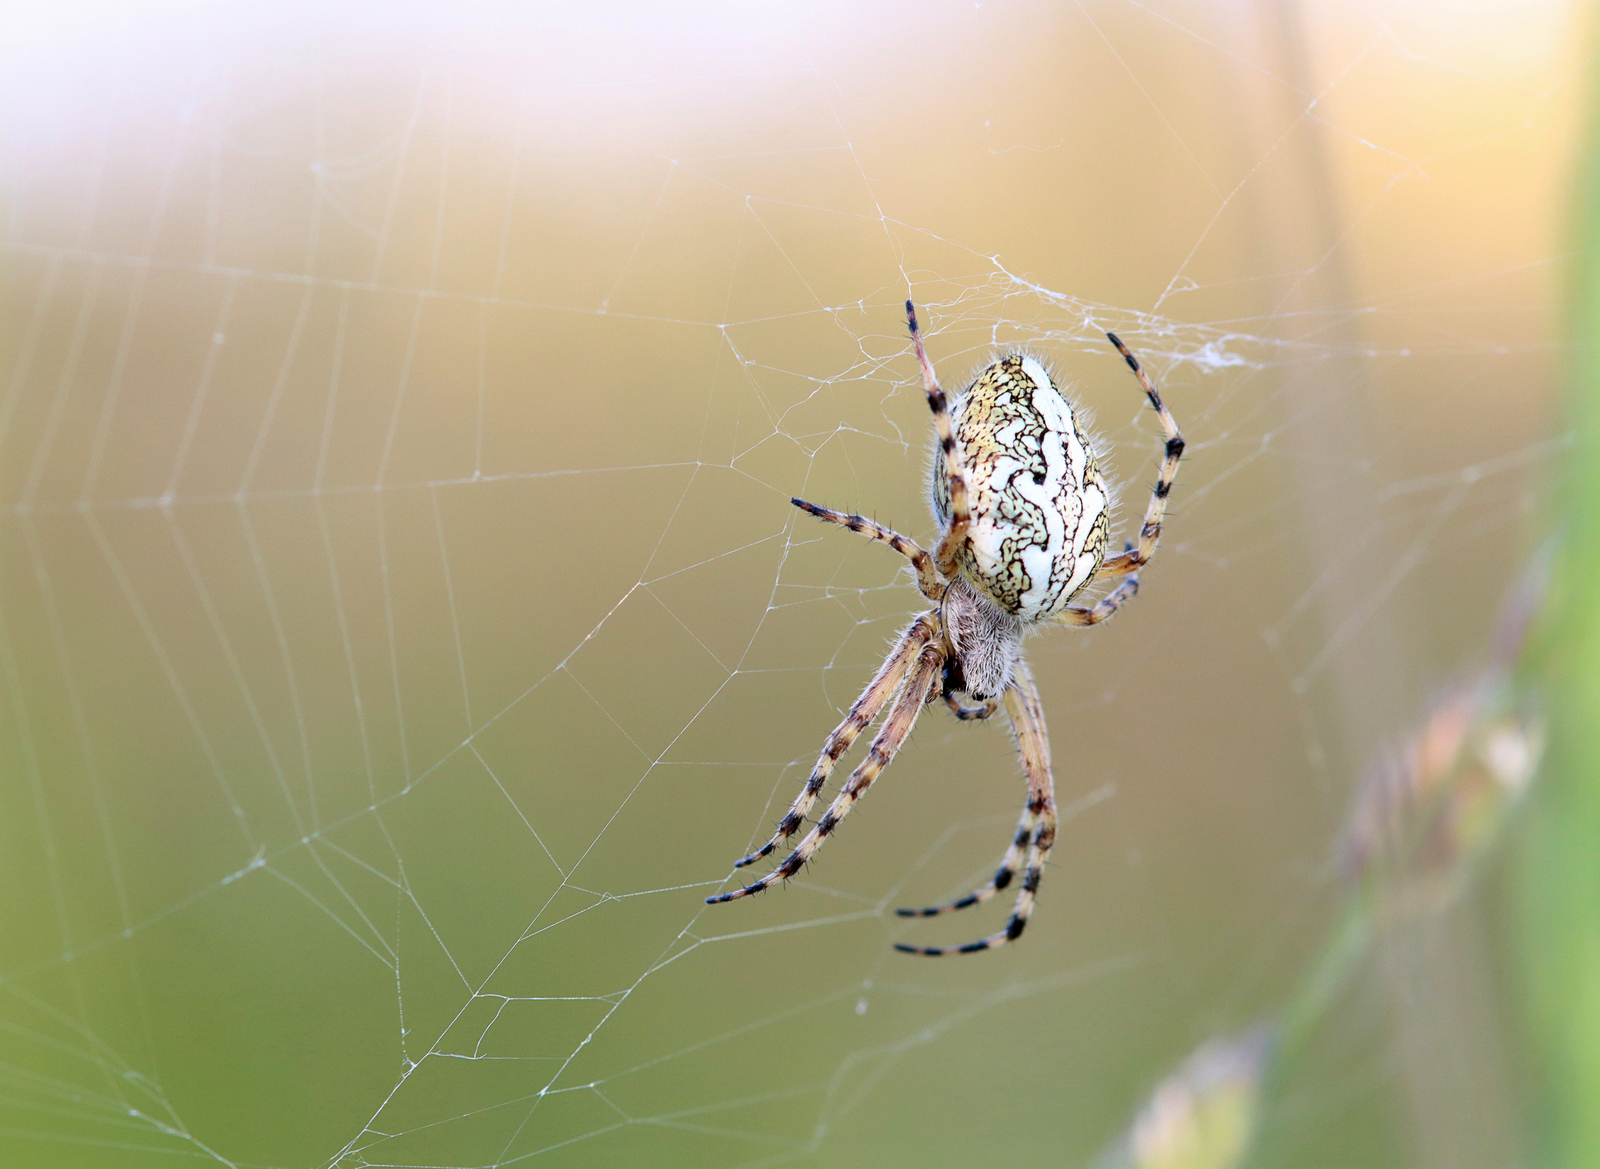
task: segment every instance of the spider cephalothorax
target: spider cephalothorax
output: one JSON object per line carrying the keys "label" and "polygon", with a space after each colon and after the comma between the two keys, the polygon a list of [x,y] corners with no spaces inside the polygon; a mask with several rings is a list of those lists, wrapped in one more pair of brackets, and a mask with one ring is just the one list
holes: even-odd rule
{"label": "spider cephalothorax", "polygon": [[[715,904],[747,896],[798,873],[902,747],[924,705],[942,697],[959,719],[986,719],[1004,704],[1015,735],[1030,793],[1018,829],[993,880],[964,898],[927,909],[897,911],[903,916],[932,916],[988,900],[1026,867],[1014,910],[1003,931],[958,947],[895,947],[906,952],[938,955],[987,949],[1018,938],[1025,927],[1057,828],[1047,733],[1039,698],[1020,651],[1025,633],[1043,624],[1094,625],[1111,616],[1138,589],[1138,572],[1153,554],[1185,440],[1137,360],[1114,334],[1107,335],[1138,379],[1165,430],[1165,457],[1137,542],[1107,558],[1110,499],[1089,437],[1071,403],[1035,356],[1007,353],[982,371],[951,408],[927,358],[911,300],[906,301],[907,316],[938,439],[930,488],[941,537],[932,555],[902,535],[863,517],[791,500],[808,513],[886,543],[912,561],[922,595],[935,604],[901,634],[878,672],[827,741],[807,783],[767,844],[736,863],[740,868],[763,858],[800,830],[837,762],[863,730],[889,709],[869,751],[814,827],[772,873],[746,886],[706,899]],[[1091,582],[1116,578],[1117,584],[1092,607],[1071,604]]]}
{"label": "spider cephalothorax", "polygon": [[978,701],[988,701],[998,697],[1013,680],[1016,665],[1020,658],[1025,625],[1017,615],[1004,609],[965,577],[958,576],[948,584],[940,602],[939,618],[950,655],[947,675],[954,683],[949,689],[955,693],[965,693]]}

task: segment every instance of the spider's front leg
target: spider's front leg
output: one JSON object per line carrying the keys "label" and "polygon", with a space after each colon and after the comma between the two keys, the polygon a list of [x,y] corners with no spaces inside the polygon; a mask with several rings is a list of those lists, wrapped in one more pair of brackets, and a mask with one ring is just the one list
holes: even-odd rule
{"label": "spider's front leg", "polygon": [[1026,666],[1019,662],[1014,682],[1003,695],[1028,783],[1028,797],[1018,829],[994,878],[982,888],[952,903],[921,910],[897,910],[901,916],[932,916],[980,903],[1008,885],[1025,863],[1022,884],[1011,916],[1004,930],[963,946],[919,947],[895,943],[897,951],[930,956],[977,952],[1006,944],[1021,935],[1031,915],[1037,890],[1057,832],[1057,816],[1050,766],[1049,741],[1037,690]]}
{"label": "spider's front leg", "polygon": [[921,710],[932,696],[945,656],[943,647],[935,642],[924,645],[899,695],[870,747],[866,758],[853,772],[822,818],[787,858],[771,873],[750,885],[706,899],[709,904],[722,903],[757,893],[797,873],[835,830],[894,757],[909,735]]}
{"label": "spider's front leg", "polygon": [[[922,651],[936,637],[937,627],[932,612],[922,615],[903,633],[874,677],[853,705],[847,717],[830,734],[805,786],[779,824],[775,833],[762,847],[736,862],[734,868],[745,867],[772,853],[781,843],[793,835],[805,821],[838,760],[849,748],[861,732],[874,721],[905,679]],[[742,894],[735,893],[706,899],[708,903],[718,903]]]}

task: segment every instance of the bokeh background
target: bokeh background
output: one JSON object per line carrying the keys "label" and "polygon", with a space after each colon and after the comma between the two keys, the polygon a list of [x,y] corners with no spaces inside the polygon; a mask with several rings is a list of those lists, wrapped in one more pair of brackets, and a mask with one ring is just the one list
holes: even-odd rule
{"label": "bokeh background", "polygon": [[[469,7],[268,4],[78,7],[7,17],[0,500],[0,1162],[54,1166],[664,1165],[1096,1164],[1154,1085],[1202,1042],[1269,1018],[1313,964],[1346,895],[1337,843],[1362,772],[1487,645],[1499,600],[1552,526],[1570,169],[1589,70],[1583,8],[1562,3],[965,3]],[[1031,641],[1067,821],[1023,945],[933,963],[893,953],[890,942],[964,942],[999,927],[999,906],[920,923],[892,916],[980,883],[1001,853],[1023,793],[1007,732],[927,711],[910,745],[807,874],[763,898],[706,908],[736,858],[765,835],[918,598],[895,555],[793,513],[790,494],[866,512],[926,540],[927,419],[899,306],[913,294],[947,385],[1013,344],[1047,356],[1097,419],[1133,526],[1155,472],[1160,431],[1102,332],[1114,328],[1154,371],[1190,442],[1159,557],[1115,623]],[[1504,881],[1493,860],[1445,909],[1378,938],[1262,1118],[1252,1164],[1464,1168],[1516,1164],[1531,1115],[1506,995]]]}

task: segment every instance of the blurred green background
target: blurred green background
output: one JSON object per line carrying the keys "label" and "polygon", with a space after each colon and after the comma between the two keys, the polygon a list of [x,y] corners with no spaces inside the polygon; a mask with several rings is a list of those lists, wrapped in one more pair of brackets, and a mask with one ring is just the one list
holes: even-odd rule
{"label": "blurred green background", "polygon": [[[1586,9],[1566,4],[984,3],[479,7],[222,4],[73,8],[7,21],[0,437],[0,1165],[147,1167],[187,1157],[241,1166],[1108,1164],[1154,1086],[1215,1036],[1242,1034],[1304,996],[1352,902],[1339,851],[1360,782],[1488,652],[1497,609],[1560,513],[1573,188],[1590,73]],[[796,516],[790,494],[868,513],[926,540],[927,419],[898,306],[913,294],[947,385],[1011,344],[1047,355],[1097,419],[1133,526],[1156,468],[1160,431],[1102,333],[1114,328],[1153,370],[1189,441],[1160,555],[1117,622],[1030,642],[1067,820],[1023,944],[939,963],[894,954],[890,942],[961,943],[997,928],[1002,908],[905,923],[891,909],[963,893],[993,869],[1023,795],[1007,732],[933,711],[849,825],[790,888],[724,907],[701,903],[775,820],[918,598],[893,554]],[[1467,1168],[1528,1163],[1548,1122],[1538,1034],[1562,1034],[1559,978],[1529,1031],[1518,1008],[1525,930],[1499,850],[1486,849],[1447,897],[1363,934],[1258,1109],[1252,1165]]]}

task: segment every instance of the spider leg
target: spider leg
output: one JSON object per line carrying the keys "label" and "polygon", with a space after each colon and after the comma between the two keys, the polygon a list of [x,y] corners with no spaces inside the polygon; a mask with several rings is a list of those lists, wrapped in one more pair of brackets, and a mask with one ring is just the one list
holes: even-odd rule
{"label": "spider leg", "polygon": [[1056,623],[1071,626],[1091,626],[1106,620],[1116,613],[1122,604],[1136,595],[1139,587],[1139,577],[1135,574],[1124,576],[1110,592],[1092,607],[1086,608],[1073,606],[1067,608],[1052,620]]}
{"label": "spider leg", "polygon": [[950,523],[935,552],[935,560],[940,572],[947,577],[955,575],[957,552],[965,543],[970,523],[968,492],[962,463],[949,412],[947,397],[939,385],[932,365],[927,356],[912,301],[908,298],[906,305],[908,323],[940,445],[949,483],[951,504]]}
{"label": "spider leg", "polygon": [[707,899],[708,904],[722,903],[757,893],[780,881],[790,878],[806,864],[893,759],[909,735],[922,708],[927,702],[944,660],[944,650],[935,643],[923,647],[916,664],[868,751],[867,757],[853,772],[822,818],[787,858],[771,873],[747,886]]}
{"label": "spider leg", "polygon": [[1152,406],[1159,415],[1165,434],[1165,455],[1140,532],[1138,544],[1135,548],[1105,561],[1096,574],[1097,578],[1124,576],[1138,571],[1153,555],[1160,537],[1166,504],[1185,446],[1185,442],[1173,417],[1163,403],[1158,391],[1135,357],[1115,334],[1107,333],[1108,338],[1121,354],[1143,388]]}
{"label": "spider leg", "polygon": [[917,909],[896,908],[896,915],[903,917],[931,917],[969,907],[987,900],[1009,885],[1022,865],[1023,859],[1036,827],[1038,818],[1030,800],[1025,807],[1013,838],[994,877],[985,885],[963,897],[941,905]]}
{"label": "spider leg", "polygon": [[819,506],[796,497],[790,500],[793,505],[811,515],[885,543],[912,562],[917,574],[919,589],[927,599],[937,602],[944,596],[945,586],[940,579],[931,556],[915,542],[892,529],[859,515],[841,512]]}
{"label": "spider leg", "polygon": [[[1036,688],[1026,666],[1019,662],[1015,680],[1003,694],[1028,784],[1028,799],[1018,833],[992,885],[1010,882],[1015,856],[1023,837],[1022,827],[1032,825],[1032,836],[1027,845],[1023,881],[1010,919],[1003,930],[969,944],[946,947],[918,947],[897,943],[894,948],[904,952],[932,956],[977,952],[1000,946],[1019,938],[1031,915],[1037,890],[1056,835],[1057,817],[1051,774],[1048,736]],[[934,907],[931,913],[963,907],[993,894],[988,886],[948,907]],[[911,916],[927,915],[930,911],[912,911]]]}
{"label": "spider leg", "polygon": [[[768,855],[799,829],[828,780],[837,761],[850,747],[861,732],[874,721],[905,678],[921,650],[934,636],[932,615],[924,614],[903,633],[874,677],[853,705],[848,715],[829,736],[805,786],[779,824],[772,838],[759,849],[737,861],[734,868],[745,867]],[[710,897],[708,903],[718,900]]]}

